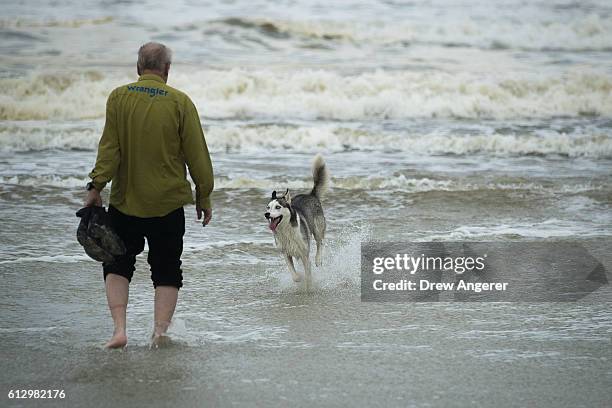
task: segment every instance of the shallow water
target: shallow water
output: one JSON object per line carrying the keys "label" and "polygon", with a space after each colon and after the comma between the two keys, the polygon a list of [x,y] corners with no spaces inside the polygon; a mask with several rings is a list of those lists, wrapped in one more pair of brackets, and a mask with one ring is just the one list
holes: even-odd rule
{"label": "shallow water", "polygon": [[[169,401],[188,406],[570,406],[607,406],[612,398],[612,313],[608,308],[612,293],[607,285],[580,302],[559,304],[427,303],[361,303],[359,293],[359,253],[361,241],[438,240],[565,240],[606,243],[612,236],[612,9],[607,2],[435,1],[406,3],[346,1],[323,5],[315,2],[176,2],[171,12],[155,2],[33,2],[4,4],[0,25],[0,260],[2,405],[167,406]],[[195,209],[189,206],[183,262],[185,280],[171,333],[175,343],[167,349],[149,350],[153,294],[145,256],[141,256],[131,288],[129,322],[130,345],[125,352],[105,352],[100,347],[111,332],[100,267],[84,255],[75,238],[77,217],[102,126],[105,100],[113,87],[134,79],[134,56],[139,44],[150,39],[166,42],[175,52],[169,84],[187,92],[198,106],[215,167],[214,220],[205,230],[195,221]],[[309,190],[311,161],[317,151],[325,156],[333,180],[324,204],[329,228],[323,269],[315,269],[315,291],[309,294],[292,281],[274,246],[262,212],[272,189]],[[8,389],[65,388],[65,401],[7,400]]]}

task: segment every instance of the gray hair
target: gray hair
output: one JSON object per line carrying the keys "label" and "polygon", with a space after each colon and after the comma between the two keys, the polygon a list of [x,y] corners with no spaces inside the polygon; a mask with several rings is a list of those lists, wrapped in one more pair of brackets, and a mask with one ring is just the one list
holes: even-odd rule
{"label": "gray hair", "polygon": [[140,70],[164,71],[166,65],[171,63],[172,51],[163,44],[155,42],[148,42],[140,47],[138,54],[138,60],[137,65]]}

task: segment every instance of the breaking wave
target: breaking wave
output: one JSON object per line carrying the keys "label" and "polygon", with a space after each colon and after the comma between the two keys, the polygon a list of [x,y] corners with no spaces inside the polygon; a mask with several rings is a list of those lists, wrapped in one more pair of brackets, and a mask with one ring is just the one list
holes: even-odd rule
{"label": "breaking wave", "polygon": [[554,218],[539,222],[526,223],[486,225],[469,225],[461,226],[451,231],[426,235],[424,239],[433,241],[442,240],[482,240],[501,237],[507,239],[525,238],[532,239],[574,237],[578,236],[583,237],[609,236],[609,232],[605,225],[594,222],[590,222],[558,219]]}
{"label": "breaking wave", "polygon": [[[332,189],[345,190],[382,191],[389,190],[406,193],[418,193],[434,191],[449,191],[502,190],[506,191],[519,190],[526,190],[553,191],[568,194],[600,190],[607,187],[600,184],[576,184],[549,186],[533,182],[503,182],[487,181],[479,182],[473,181],[469,182],[456,179],[437,179],[425,177],[408,177],[400,172],[392,175],[368,176],[353,176],[338,178],[332,178],[330,185]],[[251,189],[268,190],[281,186],[294,190],[306,190],[312,187],[312,179],[286,178],[266,178],[230,177],[221,175],[215,177],[215,190]],[[81,189],[88,180],[85,176],[29,175],[13,175],[11,176],[0,176],[0,185],[9,185],[31,187],[53,187],[58,188]]]}
{"label": "breaking wave", "polygon": [[[568,157],[612,158],[612,136],[598,129],[581,130],[573,133],[560,133],[550,130],[526,134],[509,134],[483,131],[475,134],[464,134],[447,130],[418,134],[411,130],[393,132],[361,129],[338,125],[303,126],[291,125],[248,125],[240,126],[214,125],[207,130],[207,142],[211,151],[252,153],[276,151],[310,152],[379,151],[404,152],[412,154],[456,155],[479,154],[494,156],[558,155]],[[0,151],[32,151],[53,149],[70,150],[95,150],[103,127],[102,120],[67,125],[42,122],[14,122],[0,125]]]}
{"label": "breaking wave", "polygon": [[320,150],[335,152],[351,150],[371,150],[400,151],[409,153],[462,155],[469,154],[482,154],[500,156],[544,155],[560,155],[570,157],[612,158],[612,137],[603,133],[571,134],[558,133],[521,135],[495,133],[470,135],[436,133],[417,135],[407,133],[383,133],[333,126],[287,128],[283,126],[271,125],[267,126],[220,128],[211,128],[207,140],[212,149],[217,151],[290,150],[315,152]]}
{"label": "breaking wave", "polygon": [[128,82],[127,78],[109,78],[96,71],[83,73],[34,74],[23,78],[8,78],[0,79],[0,87],[4,88],[0,98],[0,120],[29,120],[52,119],[83,119],[100,118],[104,116],[106,99],[114,87],[119,86],[123,81]]}
{"label": "breaking wave", "polygon": [[[314,18],[301,19],[289,18],[271,18],[236,16],[212,20],[192,19],[171,26],[159,25],[150,26],[168,36],[178,33],[201,32],[205,38],[221,37],[228,46],[261,44],[276,46],[281,42],[286,42],[294,47],[332,48],[336,46],[352,46],[356,48],[408,48],[416,45],[489,49],[511,49],[531,51],[563,51],[580,52],[612,50],[610,39],[612,35],[612,18],[594,12],[569,17],[542,14],[540,9],[535,15],[511,18],[500,14],[498,10],[492,10],[495,16],[433,16],[420,20],[400,17],[394,20],[375,18],[346,20]],[[94,18],[38,19],[21,17],[0,19],[0,30],[29,30],[76,29],[115,23],[120,28],[124,23],[120,18],[105,16]],[[148,22],[142,20],[143,27],[149,26]]]}
{"label": "breaking wave", "polygon": [[[392,71],[383,70],[347,75],[329,70],[310,70],[288,71],[232,69],[199,71],[190,73],[179,72],[172,76],[170,83],[190,95],[204,117],[222,119],[246,119],[250,118],[312,120],[366,120],[428,118],[542,118],[562,116],[612,116],[612,77],[602,73],[573,71],[552,75],[527,75],[486,76],[463,73]],[[108,77],[94,70],[83,74],[72,73],[58,74],[34,74],[29,77],[0,79],[3,93],[0,97],[0,120],[82,119],[103,118],[106,98],[113,88],[130,81],[129,77],[114,76]]]}
{"label": "breaking wave", "polygon": [[52,28],[56,27],[63,28],[79,28],[85,26],[93,26],[107,24],[113,22],[114,18],[110,16],[95,18],[71,19],[55,19],[39,20],[28,18],[24,18],[20,17],[11,19],[7,18],[0,19],[0,29],[21,29],[44,28]]}
{"label": "breaking wave", "polygon": [[384,21],[380,20],[354,21],[341,21],[325,19],[302,20],[235,17],[212,21],[204,21],[175,27],[176,31],[195,30],[205,26],[204,35],[221,35],[228,40],[237,40],[255,34],[264,39],[274,40],[319,41],[346,44],[362,47],[370,45],[378,47],[409,47],[415,45],[438,45],[446,47],[472,47],[486,49],[513,49],[535,51],[608,51],[612,49],[612,19],[592,13],[576,17],[569,21],[561,19],[531,18],[513,19],[496,18],[494,22],[484,22],[482,18],[467,17],[463,19],[455,17],[449,21],[443,18],[436,18],[426,21]]}
{"label": "breaking wave", "polygon": [[45,121],[32,121],[30,122],[19,122],[0,124],[0,151],[35,151],[56,149],[59,150],[96,150],[103,126],[102,121],[86,123],[81,122],[76,125],[68,125],[64,124],[60,126],[54,125]]}

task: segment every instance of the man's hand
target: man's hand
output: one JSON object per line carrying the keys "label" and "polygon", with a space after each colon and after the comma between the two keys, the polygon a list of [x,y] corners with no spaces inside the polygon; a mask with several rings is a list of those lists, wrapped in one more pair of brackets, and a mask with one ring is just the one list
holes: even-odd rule
{"label": "man's hand", "polygon": [[196,205],[197,218],[199,221],[202,217],[202,213],[204,213],[204,219],[202,223],[203,227],[204,226],[208,225],[211,220],[212,216],[212,210],[211,208],[203,209],[198,205]]}
{"label": "man's hand", "polygon": [[85,207],[98,206],[102,206],[102,199],[99,191],[94,188],[93,188],[88,191],[88,193],[84,203]]}

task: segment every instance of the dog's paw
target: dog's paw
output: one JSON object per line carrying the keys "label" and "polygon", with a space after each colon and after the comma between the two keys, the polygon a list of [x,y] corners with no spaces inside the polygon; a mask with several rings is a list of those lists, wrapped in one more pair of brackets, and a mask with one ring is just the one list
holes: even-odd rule
{"label": "dog's paw", "polygon": [[296,282],[301,282],[302,280],[302,276],[298,274],[294,274],[293,276],[292,274],[293,281]]}

